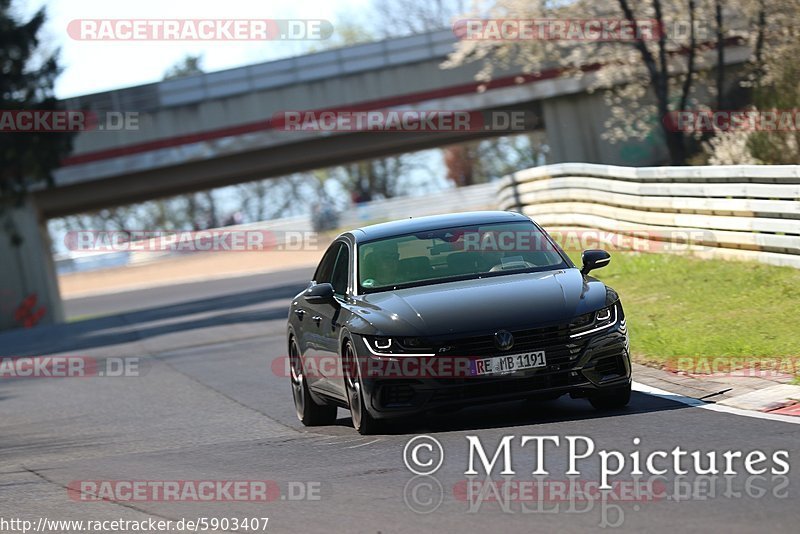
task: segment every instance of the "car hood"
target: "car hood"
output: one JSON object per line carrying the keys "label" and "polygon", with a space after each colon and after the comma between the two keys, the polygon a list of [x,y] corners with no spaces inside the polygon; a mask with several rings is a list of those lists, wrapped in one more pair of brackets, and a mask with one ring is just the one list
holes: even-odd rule
{"label": "car hood", "polygon": [[566,322],[578,315],[606,306],[606,289],[604,284],[592,278],[585,279],[577,269],[562,269],[554,271],[512,274],[485,278],[443,283],[364,295],[358,299],[355,311],[379,333],[390,335],[421,336],[432,336],[489,331],[504,328],[509,330],[531,328],[540,325]]}

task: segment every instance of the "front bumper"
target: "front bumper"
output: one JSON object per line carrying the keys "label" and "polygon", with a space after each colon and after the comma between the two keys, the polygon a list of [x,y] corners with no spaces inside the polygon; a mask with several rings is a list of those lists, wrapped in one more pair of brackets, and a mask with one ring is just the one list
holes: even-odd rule
{"label": "front bumper", "polygon": [[[399,417],[422,412],[538,396],[569,393],[575,397],[587,396],[595,392],[625,386],[631,382],[631,368],[626,320],[622,317],[613,327],[578,339],[534,340],[527,346],[515,347],[511,353],[544,349],[547,360],[547,367],[518,371],[510,374],[485,377],[467,377],[463,375],[427,377],[394,375],[387,377],[361,374],[367,408],[375,418]],[[358,339],[355,343],[358,358],[363,362],[375,358],[366,348],[363,339]],[[501,355],[497,351],[474,356]],[[414,357],[400,356],[397,360]],[[381,357],[384,361],[394,359]]]}

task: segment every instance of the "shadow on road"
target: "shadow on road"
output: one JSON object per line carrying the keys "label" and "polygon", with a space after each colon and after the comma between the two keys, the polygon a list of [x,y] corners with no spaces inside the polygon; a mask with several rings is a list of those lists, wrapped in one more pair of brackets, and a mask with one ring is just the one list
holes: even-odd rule
{"label": "shadow on road", "polygon": [[[77,352],[88,349],[134,342],[152,337],[173,333],[237,324],[261,322],[287,318],[287,301],[303,289],[304,284],[292,283],[266,289],[242,292],[156,307],[64,324],[42,326],[28,330],[16,330],[0,334],[0,356],[36,356],[69,352]],[[268,305],[268,309],[230,311],[260,304]]]}
{"label": "shadow on road", "polygon": [[[176,304],[155,307],[108,316],[112,318],[117,317],[124,317],[126,324],[133,325],[138,323],[172,319],[182,316],[227,310],[261,304],[277,300],[287,301],[304,289],[305,285],[292,283],[267,289],[252,291],[246,291],[215,297],[194,300]],[[282,316],[286,317],[288,310],[288,306],[284,311]]]}
{"label": "shadow on road", "polygon": [[[388,435],[432,433],[499,428],[505,428],[572,421],[587,420],[675,410],[687,408],[685,404],[641,393],[633,392],[629,406],[622,409],[603,411],[596,410],[584,399],[571,399],[566,395],[555,401],[515,401],[491,404],[433,415],[424,415],[394,420],[389,423],[383,432]],[[352,426],[352,420],[348,417],[337,419],[336,426]]]}

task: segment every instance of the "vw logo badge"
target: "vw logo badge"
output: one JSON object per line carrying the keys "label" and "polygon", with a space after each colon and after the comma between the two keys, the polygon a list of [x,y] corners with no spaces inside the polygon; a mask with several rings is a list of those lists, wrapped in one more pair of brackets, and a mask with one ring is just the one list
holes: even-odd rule
{"label": "vw logo badge", "polygon": [[499,330],[494,334],[495,342],[495,346],[499,349],[504,351],[512,348],[514,344],[514,340],[513,336],[509,331],[505,330]]}

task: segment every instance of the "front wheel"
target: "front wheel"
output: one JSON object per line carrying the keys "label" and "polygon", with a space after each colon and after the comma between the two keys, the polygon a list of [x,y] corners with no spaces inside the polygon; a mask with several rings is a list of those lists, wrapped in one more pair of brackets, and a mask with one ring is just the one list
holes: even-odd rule
{"label": "front wheel", "polygon": [[304,374],[302,361],[296,343],[293,338],[290,343],[290,375],[294,402],[298,419],[306,426],[314,426],[329,425],[335,423],[337,412],[337,406],[317,404],[310,395],[307,382]]}
{"label": "front wheel", "polygon": [[631,384],[606,391],[602,391],[595,393],[589,395],[588,399],[594,408],[600,410],[610,410],[624,407],[629,403],[631,395]]}
{"label": "front wheel", "polygon": [[366,408],[365,399],[357,361],[354,351],[349,340],[345,345],[342,358],[345,378],[345,384],[349,406],[354,427],[361,435],[369,435],[379,433],[380,429],[380,422],[371,415]]}

